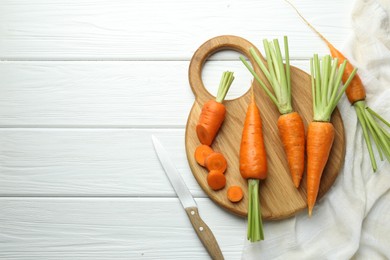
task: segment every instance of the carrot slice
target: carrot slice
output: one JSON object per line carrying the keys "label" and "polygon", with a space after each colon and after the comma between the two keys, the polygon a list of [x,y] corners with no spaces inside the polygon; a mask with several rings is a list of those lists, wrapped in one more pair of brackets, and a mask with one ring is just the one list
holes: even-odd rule
{"label": "carrot slice", "polygon": [[241,187],[239,186],[230,186],[227,191],[227,197],[229,200],[230,201],[234,203],[241,201],[243,197],[243,191]]}
{"label": "carrot slice", "polygon": [[213,170],[223,173],[226,171],[227,166],[227,162],[224,155],[221,153],[217,152],[213,152],[213,153],[206,157],[205,164],[206,168],[210,171],[214,171]]}
{"label": "carrot slice", "polygon": [[217,170],[214,170],[210,171],[207,177],[207,181],[210,188],[216,191],[217,190],[219,190],[225,187],[226,183],[226,179],[225,175],[221,172]]}
{"label": "carrot slice", "polygon": [[200,166],[205,166],[205,161],[208,156],[212,153],[214,152],[212,148],[211,147],[207,145],[201,144],[196,148],[194,157],[198,164],[202,165]]}

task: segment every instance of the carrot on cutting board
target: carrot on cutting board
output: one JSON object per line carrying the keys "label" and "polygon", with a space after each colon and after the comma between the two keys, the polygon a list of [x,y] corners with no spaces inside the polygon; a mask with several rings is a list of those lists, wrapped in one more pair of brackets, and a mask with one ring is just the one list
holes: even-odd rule
{"label": "carrot on cutting board", "polygon": [[221,172],[217,170],[212,170],[208,173],[207,178],[207,182],[210,188],[216,191],[221,189],[225,187],[226,183],[226,179],[225,175]]}
{"label": "carrot on cutting board", "polygon": [[316,53],[310,61],[311,78],[312,86],[313,108],[314,115],[313,120],[308,126],[307,141],[307,195],[308,213],[311,217],[319,190],[321,177],[329,157],[330,152],[333,144],[335,134],[335,130],[333,126],[330,122],[331,116],[338,103],[349,84],[356,73],[356,69],[354,69],[344,85],[340,89],[341,79],[345,69],[347,61],[345,60],[342,65],[338,65],[338,59],[333,59],[328,54],[320,61]]}
{"label": "carrot on cutting board", "polygon": [[236,203],[242,200],[243,196],[243,191],[241,187],[239,186],[230,186],[227,191],[227,197],[231,202]]}
{"label": "carrot on cutting board", "polygon": [[266,77],[273,90],[273,94],[260,78],[259,76],[244,58],[240,57],[241,60],[252,74],[269,97],[277,107],[281,115],[278,120],[277,125],[279,130],[279,134],[285,151],[292,180],[295,187],[298,188],[300,184],[304,170],[305,158],[305,131],[302,118],[297,112],[293,111],[291,103],[291,88],[290,69],[288,43],[287,37],[285,35],[284,40],[285,59],[286,61],[284,66],[278,40],[276,39],[271,42],[267,40],[263,40],[267,61],[267,66],[252,47],[250,53]]}
{"label": "carrot on cutting board", "polygon": [[227,167],[227,162],[225,157],[222,153],[216,152],[214,152],[212,153],[206,157],[205,162],[205,167],[210,171],[218,171],[222,173],[223,173],[226,171]]}
{"label": "carrot on cutting board", "polygon": [[210,146],[202,144],[201,144],[195,149],[195,153],[194,155],[195,159],[199,165],[206,167],[205,166],[205,161],[207,157],[208,156],[212,153],[214,152],[212,148]]}
{"label": "carrot on cutting board", "polygon": [[[366,105],[366,92],[363,84],[358,74],[356,74],[345,91],[347,97],[349,101],[354,107],[359,121],[362,127],[363,133],[369,153],[372,167],[374,172],[376,171],[377,167],[376,161],[372,147],[371,138],[372,138],[377,148],[381,160],[383,160],[383,153],[390,163],[390,133],[383,127],[379,124],[379,120],[390,128],[390,123],[384,119],[378,114]],[[325,43],[329,49],[332,57],[337,58],[340,65],[341,64],[348,59],[338,50],[318,31],[310,24],[290,1],[284,0],[291,5],[302,19]],[[342,76],[342,80],[344,84],[346,83],[354,69],[353,65],[348,62]]]}
{"label": "carrot on cutting board", "polygon": [[252,88],[252,93],[251,100],[248,106],[242,132],[242,136],[239,155],[239,164],[241,176],[248,181],[248,191],[249,195],[248,206],[248,220],[247,239],[254,242],[264,239],[263,227],[261,215],[261,209],[259,199],[259,181],[265,179],[267,176],[267,160],[265,147],[263,137],[262,124],[260,112],[255,102],[253,90]]}
{"label": "carrot on cutting board", "polygon": [[218,90],[217,95],[215,100],[210,100],[205,103],[202,108],[200,116],[198,122],[196,126],[196,131],[199,141],[203,144],[207,145],[211,145],[223,122],[225,118],[226,110],[225,106],[222,104],[231,85],[234,79],[233,72],[227,71],[223,73]]}

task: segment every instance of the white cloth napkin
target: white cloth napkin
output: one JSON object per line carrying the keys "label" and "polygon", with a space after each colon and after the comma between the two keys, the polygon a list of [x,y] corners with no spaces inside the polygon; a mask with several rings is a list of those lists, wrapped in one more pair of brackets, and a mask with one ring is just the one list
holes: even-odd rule
{"label": "white cloth napkin", "polygon": [[[354,109],[344,95],[338,107],[342,115],[345,127],[347,141],[345,162],[342,170],[335,183],[325,196],[317,204],[313,212],[313,216],[309,218],[306,211],[286,220],[264,223],[265,240],[257,243],[250,243],[245,240],[242,259],[372,259],[390,259],[390,163],[386,161],[381,161],[377,155],[378,171],[373,173],[368,153],[361,129]],[[356,66],[366,88],[368,106],[385,118],[390,121],[390,0],[357,0],[352,13],[353,35],[349,38],[345,47],[341,49],[347,58]]]}

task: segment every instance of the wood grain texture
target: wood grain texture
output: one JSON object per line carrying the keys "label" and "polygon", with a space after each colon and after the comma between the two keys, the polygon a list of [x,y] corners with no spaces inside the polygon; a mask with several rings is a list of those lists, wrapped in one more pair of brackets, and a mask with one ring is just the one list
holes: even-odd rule
{"label": "wood grain texture", "polygon": [[[184,259],[188,257],[198,260],[210,259],[208,254],[199,240],[187,216],[178,199],[174,198],[155,198],[0,198],[0,259],[14,260],[29,259]],[[245,233],[245,221],[239,217],[235,217],[219,208],[210,199],[196,199],[203,219],[212,230],[223,252],[226,259],[240,259]]]}
{"label": "wood grain texture", "polygon": [[203,245],[204,245],[210,256],[213,260],[223,260],[224,258],[220,248],[216,239],[211,230],[208,226],[199,215],[199,212],[197,207],[187,207],[189,208],[185,208],[185,210],[195,231]]}
{"label": "wood grain texture", "polygon": [[[212,146],[217,151],[221,152],[226,156],[228,163],[228,169],[226,173],[227,183],[226,187],[237,185],[244,187],[244,198],[241,202],[234,204],[227,200],[226,188],[215,192],[207,184],[207,170],[196,163],[194,156],[194,152],[199,143],[195,130],[202,106],[208,99],[215,99],[205,89],[200,76],[203,65],[209,55],[221,49],[230,48],[240,51],[249,58],[248,51],[249,47],[254,47],[251,43],[240,37],[232,36],[220,36],[209,40],[199,47],[192,60],[189,69],[189,80],[196,99],[188,119],[186,131],[186,147],[187,157],[192,171],[199,184],[212,200],[224,208],[233,213],[243,216],[247,216],[247,182],[240,176],[238,163],[240,142],[246,111],[250,96],[248,92],[240,98],[224,102],[227,112],[226,118]],[[278,133],[277,124],[279,113],[277,109],[257,84],[255,81],[254,89],[256,100],[262,115],[263,131],[267,154],[268,168],[268,176],[266,180],[261,182],[260,191],[263,219],[282,219],[293,215],[307,206],[306,199],[306,173],[302,180],[300,188],[296,189],[292,183],[288,168],[287,161]],[[318,198],[322,197],[334,182],[342,165],[345,154],[345,142],[343,122],[340,114],[337,109],[331,118],[336,130],[336,135],[329,159],[322,178]],[[309,75],[295,67],[291,67],[291,78],[293,101],[293,108],[302,116],[306,130],[308,124],[312,119],[311,80]]]}
{"label": "wood grain texture", "polygon": [[186,157],[184,139],[184,129],[63,129],[0,129],[0,196],[33,196],[102,197],[177,197],[170,184],[156,156],[151,139],[152,134],[159,138],[182,175],[193,196],[202,197],[206,196],[195,180],[190,170]]}
{"label": "wood grain texture", "polygon": [[[292,57],[299,58],[310,57],[314,51],[322,54],[327,52],[326,46],[301,22],[293,10],[284,1],[230,0],[217,0],[212,2],[204,0],[193,1],[125,0],[108,1],[100,0],[59,0],[54,2],[50,0],[5,0],[0,2],[0,60],[126,60],[177,60],[190,59],[197,46],[211,37],[222,34],[240,35],[255,43],[264,37],[280,37],[289,32],[291,43]],[[296,1],[296,5],[302,12],[336,47],[340,47],[349,31],[348,17],[353,0],[344,1],[331,0],[327,1]]]}
{"label": "wood grain texture", "polygon": [[[63,127],[124,128],[128,127],[147,128],[184,128],[193,102],[194,98],[188,83],[188,61],[123,61],[119,62],[107,61],[92,62],[88,61],[19,61],[15,62],[0,62],[0,73],[1,77],[0,92],[0,127]],[[216,95],[219,78],[214,76],[226,69],[234,71],[236,76],[235,85],[227,95],[228,99],[239,97],[247,91],[251,78],[235,52],[235,61],[218,61],[206,62],[202,77],[207,89],[211,94]],[[307,70],[309,65],[309,61],[292,61],[294,65]],[[225,57],[226,51],[218,53],[220,57]]]}

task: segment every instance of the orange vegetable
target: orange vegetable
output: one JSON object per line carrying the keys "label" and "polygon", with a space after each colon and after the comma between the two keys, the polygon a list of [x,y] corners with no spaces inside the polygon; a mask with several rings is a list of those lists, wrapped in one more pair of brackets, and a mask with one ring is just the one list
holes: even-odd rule
{"label": "orange vegetable", "polygon": [[214,152],[207,156],[205,160],[205,164],[206,168],[210,171],[218,171],[222,173],[223,173],[226,171],[227,167],[227,162],[225,157],[222,153],[216,152]]}
{"label": "orange vegetable", "polygon": [[[360,125],[362,126],[363,134],[369,154],[373,171],[375,172],[377,168],[376,160],[374,154],[372,146],[372,140],[373,140],[377,148],[381,160],[383,160],[383,154],[390,162],[390,134],[379,122],[379,121],[383,122],[386,126],[390,127],[390,123],[383,118],[378,114],[367,106],[365,101],[366,97],[366,92],[363,84],[358,74],[356,74],[352,79],[349,85],[345,91],[347,97],[350,103],[354,106]],[[291,5],[302,19],[325,43],[329,49],[332,56],[338,59],[339,64],[341,64],[348,59],[338,50],[319,32],[304,18],[293,4],[287,0],[284,0]],[[348,62],[342,76],[343,83],[346,84],[354,70],[353,65]]]}
{"label": "orange vegetable", "polygon": [[[361,100],[365,100],[366,94],[365,89],[360,78],[357,73],[354,78],[353,78],[345,92],[347,97],[351,104]],[[346,59],[344,55],[338,50],[318,31],[309,23],[297,9],[293,4],[286,0],[295,10],[297,13],[308,26],[323,40],[329,49],[331,54],[333,58],[337,58],[340,66]],[[348,62],[344,71],[342,78],[342,82],[345,84],[354,69],[353,65]]]}
{"label": "orange vegetable", "polygon": [[305,160],[305,131],[303,122],[301,117],[296,111],[291,113],[285,114],[280,116],[277,123],[279,131],[280,136],[286,153],[289,167],[293,182],[296,188],[298,188],[300,184],[304,170]]}
{"label": "orange vegetable", "polygon": [[330,123],[331,116],[338,103],[349,84],[356,73],[356,69],[353,70],[345,85],[340,89],[342,75],[346,66],[347,61],[345,61],[339,66],[337,59],[332,59],[330,55],[324,56],[321,63],[317,55],[314,55],[310,62],[312,87],[313,109],[314,114],[313,121],[308,125],[307,142],[307,200],[309,217],[312,215],[312,211],[316,201],[320,185],[321,177],[329,157],[335,134],[334,126]]}
{"label": "orange vegetable", "polygon": [[227,191],[227,197],[229,200],[230,201],[234,203],[241,201],[243,197],[243,191],[241,187],[239,186],[230,186]]}
{"label": "orange vegetable", "polygon": [[211,145],[225,118],[226,110],[224,105],[214,100],[208,100],[203,106],[199,120],[196,126],[196,131],[199,141],[203,144],[207,145]]}
{"label": "orange vegetable", "polygon": [[278,39],[272,41],[264,40],[264,48],[266,55],[266,61],[263,61],[253,48],[249,49],[251,54],[272,87],[273,94],[260,77],[244,58],[240,57],[241,60],[251,73],[271,100],[277,107],[281,115],[278,120],[279,133],[282,140],[288,163],[290,173],[295,187],[299,187],[303,175],[305,159],[305,133],[303,121],[301,117],[298,113],[293,111],[291,99],[292,99],[289,56],[288,43],[287,35],[284,38],[285,63],[284,65]]}
{"label": "orange vegetable", "polygon": [[202,108],[199,120],[196,126],[196,131],[199,141],[203,144],[207,145],[211,145],[221,126],[225,118],[226,110],[225,106],[222,104],[229,89],[234,79],[233,72],[224,72],[222,76],[220,84],[217,95],[215,100],[210,100],[205,103]]}
{"label": "orange vegetable", "polygon": [[267,178],[267,163],[266,152],[263,139],[262,124],[260,112],[255,102],[253,90],[252,88],[252,95],[250,103],[248,107],[244,124],[239,155],[240,174],[244,179],[248,179],[248,191],[249,195],[248,206],[248,224],[247,239],[254,242],[264,239],[263,226],[261,216],[261,209],[259,201],[259,180]]}
{"label": "orange vegetable", "polygon": [[196,162],[202,166],[205,166],[205,161],[207,157],[208,156],[212,153],[214,152],[212,148],[210,146],[201,144],[196,148],[194,156],[195,156],[195,160],[198,161]]}
{"label": "orange vegetable", "polygon": [[328,122],[311,122],[308,127],[307,140],[307,199],[309,214],[310,216],[312,213],[312,211],[315,204],[319,189],[321,177],[329,156],[331,148],[333,143],[335,132],[334,128],[332,124]]}
{"label": "orange vegetable", "polygon": [[252,98],[247,110],[244,126],[242,131],[242,135],[239,158],[240,171],[241,175],[244,179],[265,179],[267,176],[267,163],[266,152],[263,138],[262,125],[261,117],[260,112],[255,102],[253,92],[252,90]]}
{"label": "orange vegetable", "polygon": [[221,172],[217,170],[211,170],[208,174],[207,178],[207,182],[211,189],[216,190],[214,191],[219,190],[225,187],[226,183],[226,179],[225,175]]}

